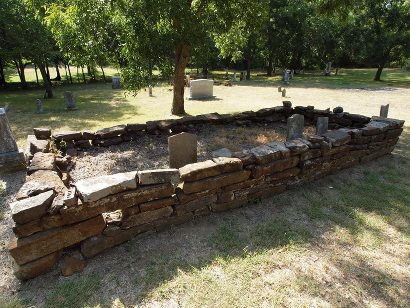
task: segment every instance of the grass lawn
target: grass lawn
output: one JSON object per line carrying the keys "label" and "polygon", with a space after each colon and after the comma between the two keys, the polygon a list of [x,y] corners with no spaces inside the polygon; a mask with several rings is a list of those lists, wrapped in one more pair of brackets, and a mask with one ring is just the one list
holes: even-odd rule
{"label": "grass lawn", "polygon": [[[143,90],[135,96],[122,90],[112,90],[110,84],[99,83],[64,85],[54,89],[55,98],[44,101],[45,114],[36,114],[35,100],[43,95],[43,90],[9,91],[0,91],[0,107],[9,104],[8,117],[20,147],[24,147],[26,136],[31,133],[33,127],[50,127],[54,130],[94,130],[119,124],[132,123],[142,123],[150,120],[171,118],[170,111],[172,99],[171,87],[166,85],[160,85],[154,88],[154,97],[149,97],[148,92]],[[372,75],[375,69],[358,69],[356,70],[340,70],[338,76],[326,77],[314,72],[298,75],[288,88],[286,100],[291,100],[294,105],[313,105],[318,108],[334,107],[340,105],[350,112],[360,112],[370,115],[378,114],[379,105],[391,102],[390,115],[403,118],[403,110],[408,117],[410,110],[410,103],[408,99],[410,95],[410,72],[393,69],[386,69],[384,73],[385,82],[372,82]],[[279,76],[268,78],[254,74],[253,80],[235,83],[234,87],[214,86],[215,99],[209,100],[186,100],[186,113],[191,114],[197,114],[213,112],[225,113],[238,111],[253,110],[271,106],[280,105],[283,99],[275,88],[281,84]],[[69,112],[64,109],[63,91],[72,91],[77,102],[78,110]],[[224,72],[215,72],[216,77]],[[114,73],[114,69],[108,72]],[[27,75],[33,74],[28,71]]]}
{"label": "grass lawn", "polygon": [[[192,222],[164,232],[134,239],[90,260],[84,272],[70,277],[60,277],[57,270],[20,285],[12,276],[10,258],[5,247],[10,231],[11,218],[5,202],[14,192],[7,189],[7,184],[25,176],[23,172],[11,175],[0,181],[0,203],[2,210],[0,221],[0,260],[5,260],[0,281],[0,307],[216,307],[313,307],[407,307],[410,299],[410,129],[407,125],[400,141],[393,154],[364,165],[349,169],[246,207],[198,219]],[[109,85],[73,86],[80,109],[76,112],[68,113],[63,110],[61,96],[47,102],[48,113],[41,115],[33,114],[36,91],[24,93],[1,93],[0,105],[9,100],[11,108],[8,116],[19,141],[34,126],[44,125],[56,128],[91,129],[132,121],[168,117],[171,95],[166,87],[154,88],[156,97],[150,98],[143,92],[136,97],[123,97],[123,91],[112,91]],[[341,105],[348,111],[373,115],[378,112],[380,104],[389,102],[391,116],[410,121],[410,74],[394,70],[385,71],[387,82],[375,83],[370,81],[374,70],[343,70],[341,76],[327,78],[314,75],[298,77],[289,88],[289,99],[296,105],[313,105],[320,107]],[[279,105],[282,99],[270,83],[263,79],[259,81],[249,81],[233,87],[214,87],[218,101],[187,101],[187,113],[218,112],[254,109],[269,106]],[[66,88],[55,89],[60,96]]]}

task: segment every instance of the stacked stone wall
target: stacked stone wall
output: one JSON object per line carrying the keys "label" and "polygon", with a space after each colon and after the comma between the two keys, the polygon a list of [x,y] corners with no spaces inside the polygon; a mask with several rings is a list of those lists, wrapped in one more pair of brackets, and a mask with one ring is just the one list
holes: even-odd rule
{"label": "stacked stone wall", "polygon": [[[33,153],[28,170],[27,181],[17,194],[17,201],[11,204],[12,217],[15,223],[13,230],[15,235],[10,241],[9,250],[17,265],[15,273],[19,279],[29,279],[52,269],[67,250],[79,250],[83,258],[90,258],[110,248],[135,237],[140,237],[178,225],[198,217],[247,205],[255,200],[283,192],[305,182],[317,179],[339,170],[369,161],[392,152],[403,129],[404,121],[375,117],[371,119],[363,116],[346,114],[336,115],[328,111],[317,111],[312,108],[285,108],[279,107],[236,115],[212,116],[212,121],[225,124],[227,119],[248,120],[251,114],[253,119],[272,117],[284,119],[294,113],[301,113],[312,123],[316,117],[328,115],[331,123],[339,127],[320,136],[312,135],[285,142],[273,142],[247,150],[235,152],[232,157],[222,157],[187,165],[178,169],[167,169],[136,171],[82,180],[69,186],[67,178],[69,160],[41,151]],[[207,115],[175,121],[184,124],[211,117]],[[71,134],[71,138],[83,136],[85,132]],[[121,133],[129,134],[124,127]],[[98,136],[97,132],[86,136]],[[45,140],[52,134],[47,133]],[[341,121],[348,127],[342,127]]]}

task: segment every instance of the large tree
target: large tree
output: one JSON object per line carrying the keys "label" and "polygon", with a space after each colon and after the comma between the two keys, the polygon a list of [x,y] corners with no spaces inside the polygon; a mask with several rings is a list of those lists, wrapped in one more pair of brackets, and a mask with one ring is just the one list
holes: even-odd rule
{"label": "large tree", "polygon": [[390,60],[395,60],[391,57],[400,53],[394,52],[408,45],[410,40],[410,1],[406,0],[358,0],[360,1],[346,0],[339,1],[333,0],[321,0],[320,5],[323,12],[328,13],[338,12],[344,17],[349,15],[356,19],[356,26],[360,28],[362,34],[365,38],[365,44],[361,47],[366,50],[367,62],[371,65],[376,65],[378,69],[373,80],[380,81],[383,69]]}

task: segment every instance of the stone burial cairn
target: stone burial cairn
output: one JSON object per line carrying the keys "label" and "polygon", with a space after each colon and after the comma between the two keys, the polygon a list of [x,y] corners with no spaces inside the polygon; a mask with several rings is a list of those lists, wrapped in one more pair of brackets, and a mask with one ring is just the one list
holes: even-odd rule
{"label": "stone burial cairn", "polygon": [[[135,237],[142,237],[183,223],[198,217],[247,205],[260,198],[270,196],[345,168],[364,163],[392,152],[403,129],[404,121],[378,117],[368,118],[360,115],[342,114],[336,116],[328,110],[315,112],[314,107],[299,107],[289,109],[288,137],[286,142],[272,142],[246,150],[231,153],[231,157],[216,157],[210,160],[188,164],[176,168],[152,170],[138,170],[86,179],[75,182],[70,181],[69,173],[71,158],[50,152],[48,143],[52,131],[45,129],[35,129],[29,148],[30,154],[27,180],[16,195],[16,201],[10,204],[14,236],[10,241],[8,249],[16,264],[15,275],[20,279],[29,279],[49,271],[59,264],[63,275],[69,275],[82,270],[88,259],[110,248]],[[303,135],[303,123],[313,121],[323,114],[328,114],[330,124],[340,126],[319,135]],[[334,119],[346,123],[345,128],[336,123]],[[105,130],[107,134],[118,130]],[[73,133],[70,138],[79,137]],[[267,114],[266,109],[259,114]]]}

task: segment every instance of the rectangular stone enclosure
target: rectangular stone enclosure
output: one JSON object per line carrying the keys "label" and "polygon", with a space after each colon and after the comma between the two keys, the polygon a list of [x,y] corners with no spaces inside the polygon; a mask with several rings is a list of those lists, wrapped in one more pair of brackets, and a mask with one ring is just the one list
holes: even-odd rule
{"label": "rectangular stone enclosure", "polygon": [[[90,258],[112,247],[135,237],[140,237],[178,225],[198,217],[252,204],[255,200],[280,193],[303,183],[315,180],[342,169],[365,163],[392,152],[403,130],[404,121],[378,117],[370,117],[345,112],[336,114],[328,110],[297,106],[297,107],[277,107],[226,115],[213,114],[193,116],[183,118],[112,127],[96,132],[76,132],[54,133],[54,139],[81,144],[88,142],[89,146],[103,146],[131,141],[130,134],[169,134],[170,129],[199,125],[220,125],[244,120],[267,126],[275,119],[282,122],[289,119],[289,139],[285,142],[272,142],[231,153],[230,157],[214,157],[208,160],[196,162],[196,136],[185,132],[169,137],[171,163],[175,169],[131,170],[125,173],[100,176],[69,183],[68,157],[61,157],[47,151],[47,146],[30,153],[27,181],[17,193],[16,201],[10,204],[14,226],[14,236],[10,241],[8,249],[16,264],[15,275],[20,279],[26,280],[53,269],[59,262],[61,256],[74,250],[84,258]],[[323,129],[321,136],[312,133],[303,135],[303,122],[313,125],[322,117],[327,117],[329,130]],[[37,128],[33,137],[46,139],[51,137],[51,131]],[[7,151],[15,150],[14,142],[7,143]]]}
{"label": "rectangular stone enclosure", "polygon": [[214,84],[213,80],[203,79],[197,79],[199,80],[194,80],[190,81],[190,94],[189,99],[197,99],[212,98],[213,96],[213,84]]}

